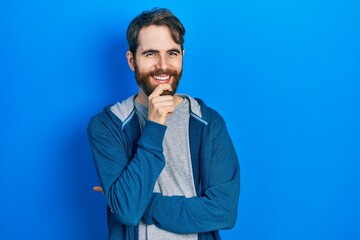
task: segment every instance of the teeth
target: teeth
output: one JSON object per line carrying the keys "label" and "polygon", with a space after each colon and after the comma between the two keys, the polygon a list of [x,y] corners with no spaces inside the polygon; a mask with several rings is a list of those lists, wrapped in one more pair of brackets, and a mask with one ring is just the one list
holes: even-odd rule
{"label": "teeth", "polygon": [[165,81],[165,80],[169,79],[170,76],[168,75],[164,76],[153,76],[154,78],[161,81]]}

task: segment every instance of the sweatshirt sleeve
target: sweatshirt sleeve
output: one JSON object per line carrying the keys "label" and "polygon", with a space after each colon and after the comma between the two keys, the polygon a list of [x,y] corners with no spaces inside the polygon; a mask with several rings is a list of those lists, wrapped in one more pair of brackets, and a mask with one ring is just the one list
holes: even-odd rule
{"label": "sweatshirt sleeve", "polygon": [[189,198],[182,196],[163,196],[158,193],[154,193],[151,201],[144,215],[144,221],[148,224],[154,224],[160,228],[172,232],[185,234],[188,233],[198,233],[230,228],[234,226],[237,215],[237,210],[240,187],[240,169],[237,156],[231,140],[223,120],[219,123],[214,125],[211,132],[210,142],[207,142],[208,153],[205,153],[204,160],[205,164],[200,171],[203,171],[207,187],[205,188],[200,196]]}
{"label": "sweatshirt sleeve", "polygon": [[134,226],[138,224],[148,204],[152,197],[154,185],[165,164],[164,157],[162,151],[162,143],[166,128],[167,127],[150,121],[146,122],[141,136],[138,142],[137,149],[131,160],[127,154],[129,145],[123,132],[114,130],[114,126],[110,126],[109,123],[100,118],[95,117],[91,119],[88,128],[88,134],[94,160],[99,179],[108,205],[120,223],[125,225]]}

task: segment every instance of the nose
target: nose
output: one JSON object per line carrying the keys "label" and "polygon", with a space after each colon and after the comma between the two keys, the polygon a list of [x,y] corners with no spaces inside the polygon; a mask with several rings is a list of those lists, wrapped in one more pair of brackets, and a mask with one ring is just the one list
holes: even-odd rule
{"label": "nose", "polygon": [[167,67],[167,61],[166,56],[162,55],[159,55],[156,67],[159,69],[166,69]]}

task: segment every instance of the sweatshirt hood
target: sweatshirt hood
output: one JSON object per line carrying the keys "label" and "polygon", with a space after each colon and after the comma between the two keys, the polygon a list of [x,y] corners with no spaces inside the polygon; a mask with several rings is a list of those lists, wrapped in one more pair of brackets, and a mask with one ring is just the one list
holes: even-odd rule
{"label": "sweatshirt hood", "polygon": [[[110,112],[116,116],[121,122],[122,123],[119,123],[122,129],[123,129],[128,122],[134,117],[135,113],[135,107],[134,103],[136,95],[133,95],[128,98],[111,106],[106,107],[105,111]],[[197,98],[196,99],[191,97],[191,96],[184,94],[178,94],[178,96],[188,99],[190,104],[190,114],[195,118],[206,125],[208,124],[208,122],[206,118],[206,112],[204,111],[206,107],[205,103],[201,100]]]}

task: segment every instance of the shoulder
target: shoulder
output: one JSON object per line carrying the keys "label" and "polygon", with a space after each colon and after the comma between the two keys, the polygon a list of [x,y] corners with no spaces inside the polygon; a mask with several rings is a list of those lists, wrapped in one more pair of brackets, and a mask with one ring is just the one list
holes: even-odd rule
{"label": "shoulder", "polygon": [[129,97],[129,98],[122,101],[114,104],[108,105],[100,112],[93,116],[90,120],[88,127],[88,129],[95,129],[103,127],[107,128],[111,128],[114,127],[122,129],[125,123],[133,116],[134,110],[133,98],[134,96]]}
{"label": "shoulder", "polygon": [[121,121],[117,120],[116,119],[115,117],[111,115],[111,110],[110,112],[111,105],[107,106],[103,109],[103,110],[92,117],[91,118],[88,124],[87,131],[89,135],[89,136],[93,136],[106,132],[112,131],[112,129],[115,129],[122,125]]}
{"label": "shoulder", "polygon": [[194,98],[188,95],[182,94],[181,95],[182,97],[188,99],[190,103],[190,109],[191,115],[197,119],[198,120],[202,122],[206,125],[210,124],[211,125],[215,123],[224,123],[224,119],[222,117],[217,111],[210,107],[200,98]]}
{"label": "shoulder", "polygon": [[199,103],[201,111],[202,117],[202,118],[210,124],[224,124],[224,120],[220,113],[211,107],[208,106],[203,100],[199,98],[195,98],[195,100]]}
{"label": "shoulder", "polygon": [[125,122],[134,114],[135,104],[134,106],[134,101],[135,95],[132,96],[126,99],[111,106],[109,109],[120,121],[124,123]]}

